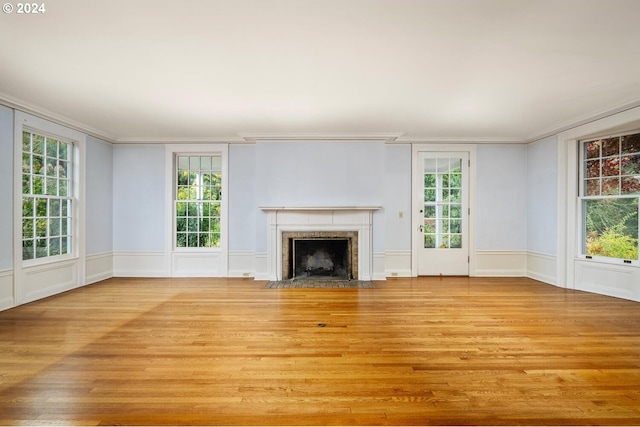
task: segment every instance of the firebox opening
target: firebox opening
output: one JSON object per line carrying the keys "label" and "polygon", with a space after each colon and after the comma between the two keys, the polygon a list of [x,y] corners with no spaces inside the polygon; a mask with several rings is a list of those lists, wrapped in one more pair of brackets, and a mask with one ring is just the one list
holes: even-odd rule
{"label": "firebox opening", "polygon": [[351,275],[349,245],[349,239],[335,238],[325,238],[297,239],[293,238],[292,243],[293,250],[291,252],[292,278],[314,277],[322,278],[352,279]]}

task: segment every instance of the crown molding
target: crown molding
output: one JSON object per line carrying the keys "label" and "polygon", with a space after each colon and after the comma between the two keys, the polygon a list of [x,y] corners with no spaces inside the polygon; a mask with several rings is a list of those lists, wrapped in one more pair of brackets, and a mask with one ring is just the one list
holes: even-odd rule
{"label": "crown molding", "polygon": [[80,122],[71,119],[65,116],[52,112],[46,109],[26,102],[8,95],[0,91],[0,104],[10,108],[24,112],[72,129],[86,134],[106,142],[112,143],[116,142],[116,136],[107,132],[97,129]]}
{"label": "crown molding", "polygon": [[472,144],[470,143],[479,144],[523,144],[528,142],[525,139],[517,137],[443,137],[439,138],[429,137],[412,137],[410,138],[399,138],[393,143],[404,144],[453,144]]}
{"label": "crown molding", "polygon": [[246,141],[251,143],[260,142],[291,141],[383,141],[388,144],[395,141],[403,134],[399,132],[393,133],[238,133],[238,135]]}
{"label": "crown molding", "polygon": [[291,133],[239,133],[235,136],[217,137],[120,137],[105,131],[90,126],[44,108],[29,103],[0,91],[0,104],[13,109],[25,112],[67,127],[112,144],[155,144],[178,143],[212,143],[253,144],[257,142],[294,141],[380,141],[389,144],[427,144],[431,143],[456,144],[526,144],[559,134],[602,119],[640,107],[640,98],[635,100],[604,109],[596,113],[582,116],[531,134],[523,137],[403,137],[404,132],[362,133],[317,133],[313,132]]}
{"label": "crown molding", "polygon": [[119,137],[113,142],[117,144],[142,144],[146,145],[153,144],[194,144],[217,143],[222,143],[245,144],[249,143],[245,139],[238,137]]}
{"label": "crown molding", "polygon": [[640,99],[635,100],[606,109],[604,109],[597,113],[583,116],[557,125],[546,130],[528,136],[525,141],[529,143],[553,136],[590,123],[627,111],[640,107]]}

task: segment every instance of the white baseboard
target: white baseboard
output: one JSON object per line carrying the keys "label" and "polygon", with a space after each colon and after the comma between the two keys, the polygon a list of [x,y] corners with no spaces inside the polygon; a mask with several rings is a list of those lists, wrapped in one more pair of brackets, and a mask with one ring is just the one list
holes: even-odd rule
{"label": "white baseboard", "polygon": [[114,256],[112,252],[105,252],[86,256],[85,271],[85,284],[92,284],[113,277],[113,262]]}
{"label": "white baseboard", "polygon": [[476,267],[474,276],[483,277],[525,277],[527,274],[527,251],[496,251],[482,250],[476,252]]}
{"label": "white baseboard", "polygon": [[386,253],[374,252],[372,254],[373,261],[372,268],[373,270],[371,280],[386,280],[385,266],[386,262]]}
{"label": "white baseboard", "polygon": [[0,270],[0,311],[5,310],[11,308],[15,306],[14,295],[13,282],[14,278],[13,273],[13,269],[8,269],[6,270]]}
{"label": "white baseboard", "polygon": [[384,271],[385,277],[412,277],[412,252],[409,250],[393,250],[393,251],[384,251]]}
{"label": "white baseboard", "polygon": [[144,252],[122,251],[117,251],[113,253],[113,277],[166,277],[167,273],[165,252]]}
{"label": "white baseboard", "polygon": [[527,253],[527,260],[526,264],[527,268],[527,277],[539,281],[557,286],[557,260],[555,256],[529,251]]}
{"label": "white baseboard", "polygon": [[254,276],[255,280],[271,280],[269,273],[269,262],[268,253],[264,252],[255,252],[255,274]]}
{"label": "white baseboard", "polygon": [[252,251],[228,251],[228,277],[256,277],[256,253]]}

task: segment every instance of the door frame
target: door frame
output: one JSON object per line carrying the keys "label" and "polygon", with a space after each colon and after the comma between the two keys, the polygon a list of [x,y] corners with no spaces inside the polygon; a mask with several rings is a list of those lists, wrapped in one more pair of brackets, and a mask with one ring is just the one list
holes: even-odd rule
{"label": "door frame", "polygon": [[411,219],[411,241],[412,252],[411,273],[413,277],[418,277],[418,253],[420,246],[423,242],[422,233],[417,230],[421,224],[422,218],[418,213],[423,206],[423,198],[421,181],[421,166],[419,162],[420,153],[425,152],[435,153],[444,152],[464,152],[468,153],[470,164],[468,171],[468,200],[470,212],[468,223],[469,273],[470,278],[476,275],[475,231],[476,223],[475,218],[476,209],[475,205],[476,185],[476,144],[470,144],[448,143],[446,144],[430,143],[416,143],[412,145],[412,166],[411,199],[412,210]]}

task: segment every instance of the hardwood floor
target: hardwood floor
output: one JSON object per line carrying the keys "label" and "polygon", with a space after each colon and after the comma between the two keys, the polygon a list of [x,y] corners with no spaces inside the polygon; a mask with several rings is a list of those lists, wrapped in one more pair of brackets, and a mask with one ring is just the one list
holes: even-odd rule
{"label": "hardwood floor", "polygon": [[376,289],[265,289],[265,283],[244,279],[113,279],[0,313],[0,424],[163,425],[425,425],[429,424],[466,425],[640,425],[640,303],[558,288],[527,279],[416,278],[376,282]]}

